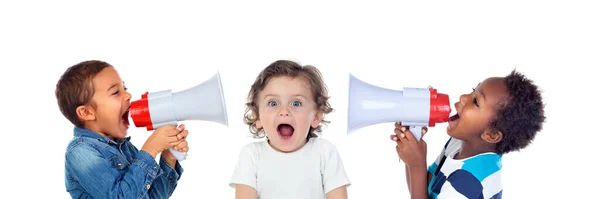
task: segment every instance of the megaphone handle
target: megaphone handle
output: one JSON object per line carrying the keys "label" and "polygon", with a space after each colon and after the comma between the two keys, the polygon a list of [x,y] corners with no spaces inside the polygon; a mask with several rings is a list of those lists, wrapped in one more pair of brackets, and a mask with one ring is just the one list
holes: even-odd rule
{"label": "megaphone handle", "polygon": [[411,132],[414,136],[416,139],[416,140],[420,141],[421,139],[422,134],[422,130],[423,126],[410,126],[410,128],[409,128]]}
{"label": "megaphone handle", "polygon": [[181,162],[182,161],[186,159],[187,157],[187,152],[181,152],[176,150],[172,147],[173,148],[169,148],[169,150],[172,154],[172,155],[176,157],[177,160]]}
{"label": "megaphone handle", "polygon": [[[175,150],[172,146],[169,150],[173,156],[175,156],[177,160],[181,162],[187,158],[187,152],[182,152]],[[157,127],[155,128],[161,127],[167,125],[172,125],[177,126],[177,122],[175,121],[169,121],[171,122],[167,122],[154,125]]]}

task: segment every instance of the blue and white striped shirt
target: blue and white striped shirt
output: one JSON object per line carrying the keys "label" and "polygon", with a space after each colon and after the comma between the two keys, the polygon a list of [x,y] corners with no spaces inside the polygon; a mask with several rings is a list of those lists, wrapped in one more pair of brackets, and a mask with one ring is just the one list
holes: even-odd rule
{"label": "blue and white striped shirt", "polygon": [[[462,141],[457,139],[451,138],[447,143],[439,156],[434,163],[429,166],[428,171],[433,175],[428,187],[429,198],[438,199],[458,199],[462,198],[471,199],[501,199],[502,194],[501,173],[502,164],[501,161],[502,156],[495,153],[484,153],[464,159],[454,159],[455,155],[460,151]],[[438,165],[442,164],[438,172]]]}

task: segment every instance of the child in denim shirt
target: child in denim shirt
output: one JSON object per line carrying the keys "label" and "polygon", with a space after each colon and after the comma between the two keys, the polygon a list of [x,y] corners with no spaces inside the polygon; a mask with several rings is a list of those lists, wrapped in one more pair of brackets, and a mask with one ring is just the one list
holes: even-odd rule
{"label": "child in denim shirt", "polygon": [[[182,127],[166,126],[159,128],[148,138],[140,151],[130,141],[127,132],[129,125],[128,115],[131,96],[126,90],[120,77],[115,69],[106,62],[93,60],[81,62],[67,69],[58,82],[55,91],[59,108],[63,115],[74,125],[74,137],[68,145],[65,156],[65,182],[67,190],[73,198],[100,198],[104,199],[119,198],[167,198],[171,196],[183,171],[182,167],[173,155],[167,149],[172,147],[183,152],[189,151],[185,138],[189,132]],[[156,156],[161,152],[160,165],[156,161]]]}

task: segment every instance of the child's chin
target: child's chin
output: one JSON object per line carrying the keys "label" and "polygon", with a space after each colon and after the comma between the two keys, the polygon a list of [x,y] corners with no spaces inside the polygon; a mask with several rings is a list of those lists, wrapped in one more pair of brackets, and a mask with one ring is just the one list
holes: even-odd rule
{"label": "child's chin", "polygon": [[279,141],[276,147],[276,148],[280,150],[280,151],[287,152],[294,151],[295,149],[297,144],[290,142]]}
{"label": "child's chin", "polygon": [[123,131],[122,131],[112,136],[115,138],[122,139],[126,137],[128,133],[127,134],[127,130]]}
{"label": "child's chin", "polygon": [[448,128],[447,127],[446,132],[449,136],[452,136],[454,133],[454,129],[452,128]]}

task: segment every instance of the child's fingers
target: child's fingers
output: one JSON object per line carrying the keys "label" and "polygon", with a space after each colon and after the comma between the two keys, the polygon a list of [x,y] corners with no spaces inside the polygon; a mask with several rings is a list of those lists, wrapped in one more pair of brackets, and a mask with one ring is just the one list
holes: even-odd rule
{"label": "child's fingers", "polygon": [[180,133],[177,129],[174,128],[172,129],[165,130],[160,133],[161,134],[168,137],[176,137],[176,135]]}
{"label": "child's fingers", "polygon": [[406,135],[404,133],[402,129],[404,128],[405,130],[405,127],[400,127],[402,128],[395,128],[394,133],[396,134],[397,140],[395,141],[400,142],[402,142],[402,139],[406,137]]}
{"label": "child's fingers", "polygon": [[401,122],[396,122],[395,125],[396,129],[397,128],[403,127],[402,126]]}
{"label": "child's fingers", "polygon": [[170,136],[165,138],[164,138],[170,146],[174,146],[181,142],[183,140],[181,139],[180,139],[176,136]]}
{"label": "child's fingers", "polygon": [[184,131],[180,131],[182,132],[178,134],[177,137],[179,139],[184,139],[188,136],[189,132],[188,130],[182,130]]}
{"label": "child's fingers", "polygon": [[189,150],[189,146],[188,148],[187,146],[183,148],[178,151],[184,152],[188,152]]}
{"label": "child's fingers", "polygon": [[409,129],[405,128],[403,130],[403,134],[406,138],[406,140],[411,141],[416,139],[415,137]]}
{"label": "child's fingers", "polygon": [[176,140],[172,142],[169,142],[169,147],[173,147],[174,148],[181,144],[182,143],[187,141],[184,140]]}
{"label": "child's fingers", "polygon": [[184,149],[188,147],[188,143],[187,141],[183,141],[178,144],[179,145],[174,146],[174,150],[175,149],[181,152],[184,152]]}
{"label": "child's fingers", "polygon": [[178,131],[180,131],[180,132],[184,130],[185,128],[185,124],[182,124],[177,127]]}

